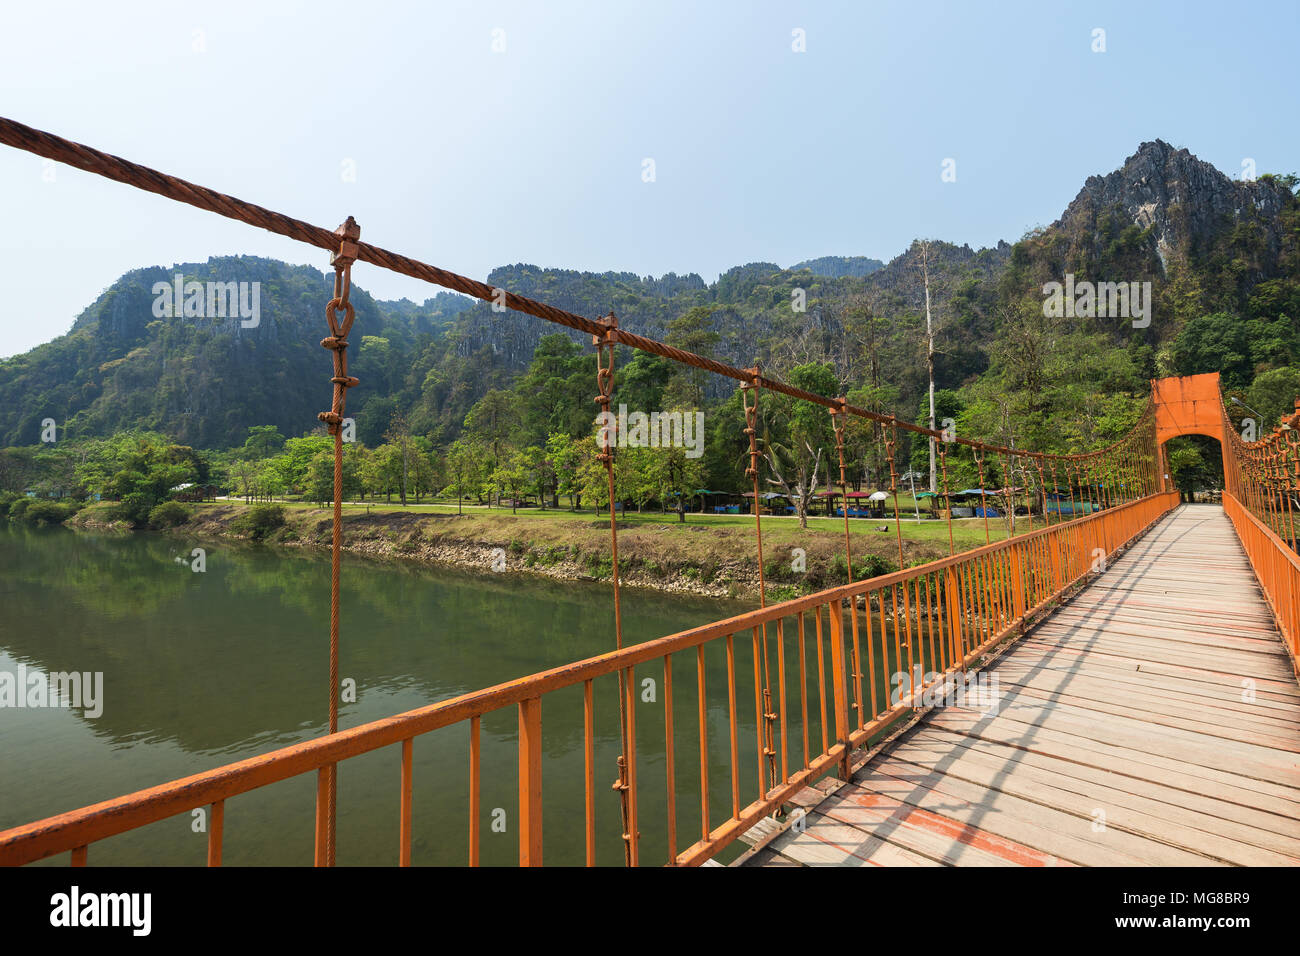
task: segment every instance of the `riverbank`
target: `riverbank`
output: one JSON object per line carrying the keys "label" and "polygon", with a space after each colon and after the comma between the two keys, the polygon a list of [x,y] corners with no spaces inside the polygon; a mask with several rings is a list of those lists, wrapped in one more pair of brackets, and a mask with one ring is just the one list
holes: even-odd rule
{"label": "riverbank", "polygon": [[[527,574],[563,580],[609,581],[613,572],[608,517],[553,510],[535,513],[472,509],[459,516],[454,508],[350,505],[344,512],[343,547],[348,553],[465,568],[488,574]],[[721,598],[756,597],[760,580],[752,517],[690,515],[684,524],[673,516],[628,514],[619,518],[620,581],[627,586]],[[764,572],[770,598],[786,598],[846,582],[843,520],[813,519],[805,531],[793,519],[764,517]],[[259,506],[221,502],[193,506],[191,517],[168,533],[191,538],[258,538],[268,544],[290,548],[329,549],[331,541],[331,509],[296,503],[278,506],[284,522],[251,532],[247,520]],[[899,566],[893,521],[854,519],[850,527],[856,579],[887,572]],[[904,563],[911,566],[949,554],[946,522],[903,522]],[[69,527],[100,531],[126,530],[123,524],[108,520],[104,506],[91,506],[68,521]],[[983,521],[953,523],[958,550],[984,544]],[[1005,528],[990,527],[995,539],[1005,535]]]}

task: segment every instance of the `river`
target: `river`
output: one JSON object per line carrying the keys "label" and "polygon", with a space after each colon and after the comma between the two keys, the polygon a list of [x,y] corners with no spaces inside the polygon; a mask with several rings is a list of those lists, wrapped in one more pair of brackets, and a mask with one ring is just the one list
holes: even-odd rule
{"label": "river", "polygon": [[[328,555],[219,541],[200,542],[153,534],[102,535],[0,524],[0,671],[103,673],[102,713],[67,707],[0,707],[0,830],[315,737],[325,730],[328,672]],[[611,593],[607,586],[368,561],[347,556],[343,576],[340,675],[356,685],[356,701],[341,703],[340,728],[347,728],[614,648]],[[463,865],[467,856],[468,733],[463,724],[415,739],[413,863]],[[312,861],[315,774],[305,774],[226,802],[224,863],[302,865]],[[399,747],[346,760],[339,771],[338,864],[394,865],[398,850]],[[576,864],[583,862],[582,705],[580,687],[544,698],[545,862]],[[482,863],[514,864],[517,852],[516,714],[511,707],[483,718]],[[201,821],[185,814],[92,845],[90,865],[201,865],[207,849]],[[644,863],[662,863],[666,848],[662,687],[637,707]],[[747,609],[738,603],[628,590],[624,595],[625,643],[641,642]],[[622,863],[618,802],[612,791],[618,735],[612,683],[597,682],[596,811],[601,864]],[[693,654],[678,665],[676,760],[682,809],[680,847],[698,838],[697,768]],[[716,826],[730,812],[725,707],[710,707]],[[713,689],[726,685],[721,651],[711,647],[708,668]],[[753,747],[753,718],[740,708],[744,745]],[[191,570],[191,547],[205,547],[204,571]],[[645,675],[662,682],[662,668],[645,666]]]}

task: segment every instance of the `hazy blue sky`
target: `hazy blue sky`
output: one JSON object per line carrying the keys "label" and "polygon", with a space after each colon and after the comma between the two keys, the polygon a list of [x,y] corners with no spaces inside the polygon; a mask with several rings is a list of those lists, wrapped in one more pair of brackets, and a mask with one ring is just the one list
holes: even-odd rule
{"label": "hazy blue sky", "polygon": [[[1264,172],[1300,171],[1296,92],[1297,3],[709,3],[275,3],[6,3],[0,22],[0,114],[331,228],[352,213],[370,241],[478,278],[506,262],[648,274],[698,272],[710,281],[729,266],[762,259],[783,265],[826,254],[892,257],[921,235],[982,247],[1056,219],[1090,174],[1112,171],[1145,140],[1162,137],[1237,176],[1247,156]],[[47,183],[41,159],[0,146],[0,356],[21,351],[66,331],[77,313],[125,270],[241,252],[327,266],[326,253],[62,166]],[[427,298],[435,288],[358,265],[354,281],[382,297]],[[955,159],[956,182],[941,182],[942,163]],[[1105,53],[1092,52],[1094,28],[1105,29]],[[806,31],[806,53],[792,50],[795,29]],[[655,162],[655,182],[642,181],[646,158]],[[493,52],[494,30],[504,31],[504,52]],[[355,163],[355,182],[344,181],[345,162]]]}

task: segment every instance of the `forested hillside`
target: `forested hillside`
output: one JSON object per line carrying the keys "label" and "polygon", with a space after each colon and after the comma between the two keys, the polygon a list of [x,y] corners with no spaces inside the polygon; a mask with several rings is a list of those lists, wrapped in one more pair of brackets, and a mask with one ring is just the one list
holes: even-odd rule
{"label": "forested hillside", "polygon": [[[489,284],[592,317],[615,312],[622,327],[741,366],[760,363],[768,372],[912,421],[927,417],[925,304],[928,283],[935,340],[934,372],[939,418],[953,418],[966,434],[1048,450],[1080,450],[1117,437],[1136,419],[1154,376],[1221,370],[1225,385],[1270,420],[1300,391],[1300,209],[1294,176],[1263,176],[1256,182],[1234,181],[1186,151],[1148,142],[1116,172],[1090,178],[1060,219],[1011,243],[978,250],[934,240],[917,242],[887,264],[862,257],[821,257],[787,268],[764,262],[735,266],[710,283],[695,274],[590,273],[515,263],[488,275]],[[238,256],[125,274],[82,313],[65,336],[0,364],[0,446],[37,446],[45,419],[55,420],[60,444],[143,430],[191,448],[243,450],[254,428],[271,426],[282,439],[311,434],[329,397],[329,356],[319,347],[330,280],[321,270]],[[390,439],[395,421],[443,459],[455,441],[478,442],[495,469],[512,454],[590,437],[596,369],[587,337],[444,291],[421,303],[377,301],[365,292],[367,266],[355,269],[352,371],[362,383],[348,394],[360,444],[373,449]],[[640,409],[703,409],[709,446],[695,480],[715,489],[735,486],[743,440],[735,383],[623,349],[619,351],[618,400]],[[179,273],[196,282],[260,282],[261,321],[248,328],[237,318],[158,317],[154,287]],[[1151,283],[1148,320],[1045,310],[1045,285],[1070,283]],[[795,471],[826,462],[799,462],[802,436],[779,420],[780,402],[765,407],[766,435]],[[876,485],[888,471],[866,430],[855,438],[851,480]],[[1177,465],[1186,475],[1212,468],[1212,459],[1192,444],[1180,449]],[[899,461],[925,465],[923,448],[902,446]],[[10,486],[32,477],[27,466],[0,471]]]}

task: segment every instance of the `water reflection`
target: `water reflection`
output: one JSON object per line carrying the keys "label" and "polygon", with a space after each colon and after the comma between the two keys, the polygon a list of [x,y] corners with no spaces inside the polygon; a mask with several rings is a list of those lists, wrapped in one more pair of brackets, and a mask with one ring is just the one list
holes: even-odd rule
{"label": "water reflection", "polygon": [[[0,829],[63,811],[319,734],[325,725],[329,611],[327,558],[311,553],[148,535],[98,535],[0,525],[0,670],[101,671],[104,675],[104,713],[92,721],[71,710],[0,710],[0,750],[8,771],[0,780]],[[491,577],[348,557],[345,563],[340,674],[357,682],[358,700],[340,705],[340,726],[351,726],[613,648],[612,611],[608,587],[505,576]],[[233,801],[227,812],[228,863],[306,862],[310,856],[311,781],[294,780]],[[441,733],[417,742],[417,804],[426,811],[416,834],[417,862],[462,862],[463,823],[450,838],[433,826],[437,814],[463,814],[467,741]],[[377,753],[348,763],[341,782],[340,852],[344,862],[391,862],[385,835],[396,823],[392,773],[379,768],[396,757]],[[547,805],[581,806],[581,698],[546,702]],[[744,610],[739,604],[630,591],[624,597],[626,642],[639,642]],[[188,819],[177,819],[108,841],[93,851],[100,863],[202,862]],[[514,805],[513,713],[484,719],[484,809]],[[598,723],[603,827],[617,824],[604,807],[618,724],[605,718]],[[484,862],[509,862],[515,843],[484,837]],[[177,561],[198,544],[207,549],[204,574]],[[597,690],[601,714],[610,713],[612,683]],[[645,756],[648,779],[662,755],[648,745]],[[682,720],[695,708],[694,697],[681,693]]]}

